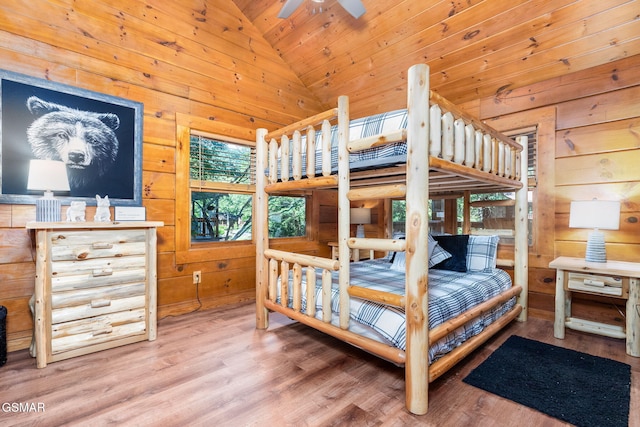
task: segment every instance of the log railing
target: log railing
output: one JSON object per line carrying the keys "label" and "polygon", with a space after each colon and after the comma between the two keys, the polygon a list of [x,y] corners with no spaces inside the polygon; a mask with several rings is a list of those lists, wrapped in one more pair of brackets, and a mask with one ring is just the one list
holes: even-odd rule
{"label": "log railing", "polygon": [[[430,91],[430,105],[428,113],[429,127],[429,156],[449,162],[515,181],[520,180],[522,172],[520,159],[522,146],[460,110],[445,99]],[[339,110],[335,108],[266,135],[265,140],[268,144],[268,176],[267,191],[283,191],[300,188],[337,186],[337,178],[332,173],[334,166],[331,160],[332,128]],[[406,140],[406,129],[394,129],[381,134],[367,137],[349,142],[348,149],[350,153]],[[438,168],[443,163],[439,161],[435,164]],[[320,176],[316,176],[316,169],[320,170]],[[316,157],[321,162],[316,165]],[[317,149],[321,155],[315,155]],[[317,138],[318,131],[321,136]]]}

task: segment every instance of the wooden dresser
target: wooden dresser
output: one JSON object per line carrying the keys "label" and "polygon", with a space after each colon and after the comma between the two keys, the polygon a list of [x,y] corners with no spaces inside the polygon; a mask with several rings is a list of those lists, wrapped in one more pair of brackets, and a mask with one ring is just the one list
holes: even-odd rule
{"label": "wooden dresser", "polygon": [[133,222],[28,222],[26,227],[35,231],[36,259],[36,276],[33,302],[34,324],[34,343],[31,354],[36,358],[38,368],[44,368],[48,363],[143,340],[156,340],[157,274],[156,262],[157,244],[156,228],[162,226],[163,222],[137,221]]}

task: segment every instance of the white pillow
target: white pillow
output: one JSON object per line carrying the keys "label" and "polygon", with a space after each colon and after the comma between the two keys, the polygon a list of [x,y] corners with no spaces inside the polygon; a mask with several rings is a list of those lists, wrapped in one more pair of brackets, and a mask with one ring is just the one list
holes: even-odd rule
{"label": "white pillow", "polygon": [[481,271],[488,269],[496,268],[497,260],[497,248],[499,240],[499,236],[495,235],[485,236],[480,236],[470,235],[467,248],[467,257],[466,261],[467,265],[467,271]]}
{"label": "white pillow", "polygon": [[[429,268],[434,266],[451,257],[451,254],[440,246],[436,240],[429,233],[428,240],[428,246]],[[393,258],[392,264],[390,268],[395,270],[402,271],[406,271],[406,252],[396,252]]]}
{"label": "white pillow", "polygon": [[390,269],[405,272],[406,270],[406,254],[403,250],[402,252],[396,252],[392,263]]}

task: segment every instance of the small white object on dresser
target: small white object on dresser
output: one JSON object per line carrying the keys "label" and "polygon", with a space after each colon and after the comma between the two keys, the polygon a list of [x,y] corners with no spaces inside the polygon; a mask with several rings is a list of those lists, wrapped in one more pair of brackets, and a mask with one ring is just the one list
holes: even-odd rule
{"label": "small white object on dresser", "polygon": [[[566,328],[617,338],[626,339],[626,353],[632,356],[640,358],[640,263],[616,261],[598,262],[588,262],[582,258],[560,257],[550,262],[549,267],[557,270],[555,304],[554,337],[564,339]],[[573,293],[584,293],[626,300],[626,318],[625,327],[573,317],[571,313],[571,299]]]}
{"label": "small white object on dresser", "polygon": [[37,367],[42,369],[49,363],[118,346],[146,340],[153,341],[157,335],[157,228],[163,226],[162,222],[141,221],[120,223],[90,222],[28,222],[25,228],[35,230],[36,254],[36,274],[34,300],[34,349]]}

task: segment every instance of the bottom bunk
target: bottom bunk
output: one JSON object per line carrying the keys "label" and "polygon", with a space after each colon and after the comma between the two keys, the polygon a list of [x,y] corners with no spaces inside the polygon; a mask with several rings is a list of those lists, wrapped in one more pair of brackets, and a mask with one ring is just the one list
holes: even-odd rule
{"label": "bottom bunk", "polygon": [[[266,254],[270,261],[270,277],[265,307],[315,328],[399,365],[404,365],[406,344],[406,322],[404,306],[405,280],[404,251],[384,258],[350,263],[349,328],[340,328],[340,305],[339,270],[330,260],[268,249]],[[435,265],[429,271],[428,301],[429,325],[428,381],[433,381],[520,314],[522,307],[515,301],[523,288],[514,286],[508,272],[495,267],[495,249],[498,240],[492,236],[449,236],[453,239],[465,237],[469,241],[462,269],[458,260],[448,265],[444,262]],[[494,241],[492,255],[486,256],[487,241]],[[457,262],[459,272],[449,270]],[[437,249],[430,259],[439,257]]]}

